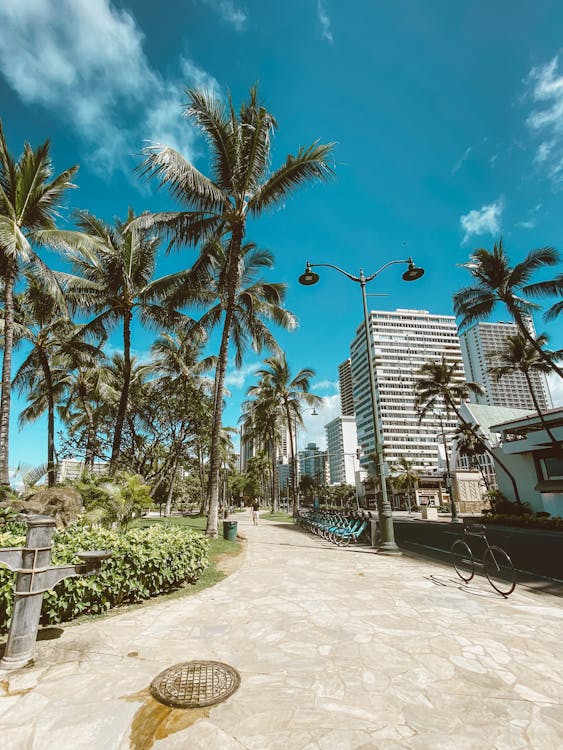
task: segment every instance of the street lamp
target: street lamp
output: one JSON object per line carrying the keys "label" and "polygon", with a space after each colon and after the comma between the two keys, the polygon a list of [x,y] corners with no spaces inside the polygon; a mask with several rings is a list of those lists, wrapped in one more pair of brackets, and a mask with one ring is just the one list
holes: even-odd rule
{"label": "street lamp", "polygon": [[403,281],[414,281],[422,277],[424,270],[414,264],[411,257],[404,260],[392,260],[385,264],[373,274],[366,276],[361,268],[359,275],[355,276],[332,264],[312,264],[308,261],[304,272],[299,278],[299,283],[306,286],[311,286],[319,282],[319,275],[311,269],[318,267],[326,267],[334,269],[352,281],[360,284],[362,297],[366,346],[368,362],[373,429],[376,448],[377,466],[381,487],[381,498],[377,498],[378,511],[381,534],[381,543],[377,551],[381,553],[396,554],[400,552],[395,542],[391,507],[388,499],[385,479],[384,460],[381,428],[377,406],[378,397],[375,382],[373,357],[371,347],[369,317],[367,304],[366,285],[388,267],[395,264],[406,263],[408,268],[402,275]]}

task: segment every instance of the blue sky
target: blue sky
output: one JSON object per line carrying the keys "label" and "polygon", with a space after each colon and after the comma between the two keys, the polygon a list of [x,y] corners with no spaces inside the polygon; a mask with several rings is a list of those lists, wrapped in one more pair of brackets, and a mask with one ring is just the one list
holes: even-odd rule
{"label": "blue sky", "polygon": [[[293,368],[315,367],[317,393],[328,398],[322,416],[306,420],[312,431],[300,441],[321,439],[325,422],[337,413],[337,365],[348,356],[348,346],[361,319],[360,288],[328,269],[314,289],[297,285],[306,261],[338,264],[353,273],[371,273],[389,260],[411,255],[427,270],[421,281],[406,285],[400,279],[401,267],[391,267],[370,285],[372,309],[418,308],[451,315],[451,295],[467,281],[466,271],[457,267],[476,246],[490,247],[500,233],[515,263],[532,248],[551,244],[561,249],[563,164],[563,57],[560,53],[563,6],[554,0],[447,3],[442,0],[349,3],[341,0],[287,0],[283,3],[246,0],[185,0],[112,2],[108,0],[2,0],[0,7],[0,112],[11,151],[19,153],[25,139],[35,145],[50,136],[57,171],[79,162],[78,187],[70,196],[63,215],[82,207],[108,220],[125,215],[129,204],[137,211],[172,208],[168,196],[139,181],[132,171],[147,140],[175,146],[205,172],[206,146],[182,115],[183,87],[203,86],[240,102],[255,81],[280,127],[273,146],[273,165],[312,140],[335,141],[336,177],[330,184],[306,187],[280,209],[252,224],[250,238],[275,253],[277,265],[268,278],[288,283],[287,305],[301,321],[297,332],[278,336]],[[45,455],[43,423],[19,432],[13,421],[11,462],[41,463]],[[238,406],[261,358],[251,353],[241,373],[229,368],[230,397],[224,422],[237,424]],[[161,259],[159,271],[190,265],[195,251],[189,249]],[[562,323],[545,326],[538,315],[536,327],[550,334],[553,347],[563,347]],[[143,357],[151,340],[137,328],[133,347]]]}

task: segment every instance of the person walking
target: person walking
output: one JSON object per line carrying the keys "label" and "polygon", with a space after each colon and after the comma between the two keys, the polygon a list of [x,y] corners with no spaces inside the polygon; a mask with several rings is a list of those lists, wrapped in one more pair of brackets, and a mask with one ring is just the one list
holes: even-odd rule
{"label": "person walking", "polygon": [[251,513],[252,517],[253,525],[257,526],[258,525],[259,517],[259,506],[260,508],[258,501],[254,501],[252,505],[252,509]]}

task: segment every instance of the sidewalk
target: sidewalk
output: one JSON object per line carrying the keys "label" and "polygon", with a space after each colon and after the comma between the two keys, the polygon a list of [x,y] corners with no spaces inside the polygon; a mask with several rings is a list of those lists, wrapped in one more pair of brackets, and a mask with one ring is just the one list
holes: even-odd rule
{"label": "sidewalk", "polygon": [[[380,749],[484,750],[552,749],[563,746],[563,661],[560,657],[563,626],[563,600],[518,589],[508,600],[501,599],[481,577],[464,590],[451,570],[427,560],[378,556],[366,548],[339,549],[289,525],[264,522],[253,528],[246,514],[236,514],[240,529],[248,538],[246,559],[240,570],[221,583],[197,595],[147,607],[102,620],[64,628],[60,638],[38,642],[37,666],[0,677],[0,746],[14,750],[114,750],[168,750],[183,748],[194,750],[363,750]],[[163,668],[192,659],[221,660],[239,669],[242,680],[239,690],[224,703],[198,712],[167,709],[148,695],[149,683]]]}

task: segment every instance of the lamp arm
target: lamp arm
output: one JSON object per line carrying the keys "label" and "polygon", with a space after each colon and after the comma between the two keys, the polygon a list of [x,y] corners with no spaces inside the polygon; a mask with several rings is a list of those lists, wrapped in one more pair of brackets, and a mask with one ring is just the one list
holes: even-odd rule
{"label": "lamp arm", "polygon": [[398,260],[391,260],[385,264],[375,272],[369,276],[364,279],[366,283],[372,280],[388,267],[395,264],[400,264],[412,262],[411,259],[406,259],[402,260],[396,259]]}
{"label": "lamp arm", "polygon": [[310,264],[312,263],[307,263],[308,267],[312,268],[315,267],[328,267],[338,271],[353,281],[360,283],[361,279],[345,271],[336,265],[323,263],[322,264],[316,263]]}

